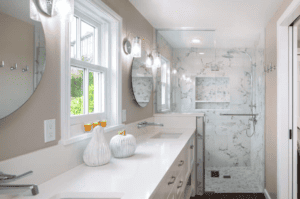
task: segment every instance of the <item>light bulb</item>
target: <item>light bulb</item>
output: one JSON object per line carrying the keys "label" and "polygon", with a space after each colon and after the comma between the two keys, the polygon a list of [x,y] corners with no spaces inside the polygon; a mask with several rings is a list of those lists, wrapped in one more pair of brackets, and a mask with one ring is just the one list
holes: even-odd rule
{"label": "light bulb", "polygon": [[151,67],[153,63],[152,64],[152,60],[150,56],[147,56],[146,63],[146,65],[149,69]]}
{"label": "light bulb", "polygon": [[193,38],[192,43],[201,43],[201,40],[199,39],[194,39]]}
{"label": "light bulb", "polygon": [[177,74],[177,70],[175,69],[173,69],[172,73],[175,74]]}
{"label": "light bulb", "polygon": [[157,53],[155,58],[154,63],[157,67],[160,67],[161,65],[161,57],[160,53]]}
{"label": "light bulb", "polygon": [[74,18],[74,0],[56,0],[55,3],[54,13],[57,15],[58,15],[63,19],[67,19],[70,23]]}
{"label": "light bulb", "polygon": [[186,80],[186,77],[183,73],[182,78],[184,80]]}

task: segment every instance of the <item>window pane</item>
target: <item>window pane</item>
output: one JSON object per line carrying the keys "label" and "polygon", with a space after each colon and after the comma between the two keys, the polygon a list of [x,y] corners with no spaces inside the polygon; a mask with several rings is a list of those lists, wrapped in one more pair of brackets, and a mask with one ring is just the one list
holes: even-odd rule
{"label": "window pane", "polygon": [[95,96],[95,77],[96,79],[97,74],[93,72],[89,72],[89,102],[88,100],[89,106],[89,113],[94,113],[95,109],[95,97],[97,98],[97,96]]}
{"label": "window pane", "polygon": [[71,115],[80,115],[84,114],[84,101],[83,92],[84,72],[82,69],[74,68],[76,67],[71,67],[71,96],[70,109]]}
{"label": "window pane", "polygon": [[82,21],[81,22],[81,60],[84,61],[91,63],[94,63],[95,41],[95,28]]}
{"label": "window pane", "polygon": [[102,77],[102,73],[96,72],[89,72],[89,113],[98,113],[103,112],[103,101],[104,103],[103,96],[103,89],[101,81]]}
{"label": "window pane", "polygon": [[70,35],[71,33],[71,38],[70,42],[71,48],[71,58],[76,58],[77,52],[76,54],[77,50],[77,17],[73,17],[73,20],[71,24]]}

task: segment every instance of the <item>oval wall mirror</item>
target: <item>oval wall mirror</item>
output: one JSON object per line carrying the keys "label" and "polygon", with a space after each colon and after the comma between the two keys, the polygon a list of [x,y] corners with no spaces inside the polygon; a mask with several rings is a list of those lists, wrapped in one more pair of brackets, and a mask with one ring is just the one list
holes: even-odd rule
{"label": "oval wall mirror", "polygon": [[0,0],[0,27],[2,27],[0,33],[0,112],[0,119],[9,115],[18,109],[29,99],[36,89],[42,78],[46,64],[46,58],[45,37],[42,25],[40,22],[35,21],[30,18],[30,0]]}
{"label": "oval wall mirror", "polygon": [[142,56],[139,58],[135,58],[133,59],[132,72],[132,85],[135,98],[138,104],[142,107],[146,107],[149,102],[150,102],[152,91],[153,85],[153,81],[152,66],[148,67],[147,67],[146,63],[147,53],[144,51],[142,51]]}

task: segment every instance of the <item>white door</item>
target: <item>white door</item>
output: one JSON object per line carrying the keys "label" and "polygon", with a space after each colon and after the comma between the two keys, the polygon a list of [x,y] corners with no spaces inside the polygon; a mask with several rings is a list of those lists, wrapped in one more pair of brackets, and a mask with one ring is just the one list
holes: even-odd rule
{"label": "white door", "polygon": [[300,25],[300,21],[298,19],[289,29],[289,36],[290,34],[289,43],[289,59],[290,57],[289,64],[289,127],[290,131],[289,140],[289,198],[293,199],[297,199],[297,134],[298,112],[298,103],[299,105],[298,98],[299,93],[298,89],[298,45],[298,26]]}

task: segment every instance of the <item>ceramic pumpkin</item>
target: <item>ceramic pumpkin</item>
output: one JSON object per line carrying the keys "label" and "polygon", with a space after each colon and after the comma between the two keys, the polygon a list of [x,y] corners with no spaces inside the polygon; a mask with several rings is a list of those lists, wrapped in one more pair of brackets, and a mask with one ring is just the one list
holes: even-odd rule
{"label": "ceramic pumpkin", "polygon": [[114,157],[119,158],[123,158],[128,157],[133,155],[136,149],[136,140],[134,136],[130,134],[126,134],[128,135],[117,135],[112,138],[110,142],[110,148],[112,153]]}

